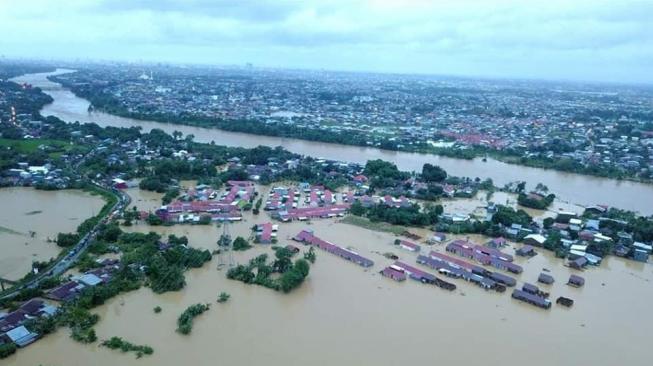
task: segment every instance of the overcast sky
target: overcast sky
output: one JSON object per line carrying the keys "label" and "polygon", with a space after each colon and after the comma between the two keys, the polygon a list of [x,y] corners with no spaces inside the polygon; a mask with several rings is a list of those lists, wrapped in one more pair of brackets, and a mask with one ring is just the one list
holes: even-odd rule
{"label": "overcast sky", "polygon": [[545,0],[384,0],[368,1],[346,0],[263,1],[235,0],[0,0],[0,53],[6,57],[103,59],[228,64],[252,63],[256,66],[455,75],[638,82],[653,83],[653,0]]}

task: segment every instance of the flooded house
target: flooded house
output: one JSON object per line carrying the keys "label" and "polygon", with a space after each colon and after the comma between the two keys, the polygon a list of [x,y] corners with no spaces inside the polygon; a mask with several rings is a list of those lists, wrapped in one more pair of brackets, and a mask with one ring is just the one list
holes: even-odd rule
{"label": "flooded house", "polygon": [[516,255],[520,256],[529,257],[535,256],[537,253],[532,245],[525,245],[524,246],[516,250]]}
{"label": "flooded house", "polygon": [[413,252],[419,252],[420,250],[421,249],[419,245],[406,240],[400,240],[399,245],[400,248]]}
{"label": "flooded house", "polygon": [[383,269],[380,273],[385,277],[390,278],[396,281],[402,281],[406,280],[406,272],[403,270],[404,269],[393,264]]}
{"label": "flooded house", "polygon": [[295,236],[292,240],[315,246],[330,253],[355,263],[363,267],[370,267],[375,263],[371,260],[362,256],[357,253],[329,242],[321,239],[314,235],[312,231],[308,230],[303,230]]}
{"label": "flooded house", "polygon": [[585,282],[584,278],[577,275],[574,275],[572,274],[569,279],[567,283],[569,285],[575,287],[580,287],[584,286]]}
{"label": "flooded house", "polygon": [[551,305],[550,300],[522,290],[514,289],[512,294],[512,298],[525,302],[544,309],[550,309]]}
{"label": "flooded house", "polygon": [[409,275],[410,278],[414,280],[429,284],[433,284],[441,288],[451,291],[455,289],[456,285],[453,284],[438,278],[434,275],[430,273],[421,270],[415,267],[399,261],[396,261],[393,265],[394,267],[399,268]]}
{"label": "flooded house", "polygon": [[276,232],[278,228],[277,225],[273,225],[272,223],[265,223],[261,224],[256,224],[256,242],[263,244],[271,244],[275,240],[276,236]]}
{"label": "flooded house", "polygon": [[554,281],[554,277],[548,274],[544,273],[540,273],[540,274],[538,277],[538,282],[549,285],[553,284],[555,280]]}
{"label": "flooded house", "polygon": [[568,263],[570,267],[578,270],[582,269],[588,264],[588,260],[583,256],[582,256],[570,261]]}

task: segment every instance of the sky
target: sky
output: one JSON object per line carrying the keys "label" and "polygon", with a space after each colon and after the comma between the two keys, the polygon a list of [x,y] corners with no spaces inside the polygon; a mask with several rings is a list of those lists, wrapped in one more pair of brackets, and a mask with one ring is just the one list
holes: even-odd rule
{"label": "sky", "polygon": [[349,0],[260,1],[238,0],[0,0],[0,55],[7,58],[106,60],[237,65],[251,63],[255,66],[270,67],[538,79],[653,83],[653,0],[521,0],[371,0],[367,1]]}

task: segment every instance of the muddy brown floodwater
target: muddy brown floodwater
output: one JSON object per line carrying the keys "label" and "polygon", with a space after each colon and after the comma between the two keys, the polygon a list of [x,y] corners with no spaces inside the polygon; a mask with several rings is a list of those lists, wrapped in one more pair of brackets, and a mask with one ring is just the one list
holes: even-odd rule
{"label": "muddy brown floodwater", "polygon": [[0,214],[0,277],[15,280],[23,277],[31,268],[32,261],[45,261],[57,256],[60,250],[55,243],[49,243],[48,239],[55,239],[58,232],[70,232],[75,231],[78,225],[84,220],[97,214],[104,204],[102,199],[78,190],[46,191],[38,190],[31,188],[12,187],[0,189],[0,200],[2,207]]}
{"label": "muddy brown floodwater", "polygon": [[120,117],[102,112],[88,112],[89,101],[76,96],[69,90],[47,79],[49,75],[66,73],[74,70],[59,69],[51,73],[28,74],[12,79],[18,82],[26,82],[38,87],[53,98],[54,102],[44,107],[40,113],[45,116],[55,116],[66,122],[94,122],[101,126],[130,127],[142,127],[145,132],[157,128],[170,133],[177,130],[185,135],[193,134],[198,142],[214,142],[219,145],[246,147],[255,147],[259,145],[282,146],[288,150],[300,154],[337,160],[364,163],[369,160],[380,159],[394,162],[400,169],[410,171],[420,171],[425,163],[438,164],[452,175],[470,177],[491,178],[497,186],[516,181],[526,181],[531,189],[539,183],[545,184],[551,191],[564,200],[584,205],[604,204],[647,214],[653,214],[653,205],[649,204],[653,197],[653,185],[626,181],[621,181],[508,164],[489,158],[486,163],[479,159],[467,160],[450,158],[433,155],[382,150],[370,147],[361,147],[285,138],[273,137],[231,132],[214,129],[171,124]]}
{"label": "muddy brown floodwater", "polygon": [[[133,356],[93,345],[81,345],[70,339],[65,329],[43,339],[3,361],[6,366],[38,365],[181,365],[394,365],[412,363],[423,365],[440,364],[527,365],[650,365],[650,342],[653,266],[612,257],[606,259],[600,268],[592,268],[581,273],[587,280],[585,288],[577,289],[564,285],[572,270],[544,251],[530,259],[516,258],[526,271],[517,277],[520,285],[525,281],[534,283],[544,267],[557,279],[553,286],[540,286],[551,292],[553,300],[561,295],[573,298],[577,302],[571,310],[555,305],[547,311],[512,300],[509,291],[503,294],[485,291],[466,282],[456,281],[458,288],[452,293],[412,281],[397,283],[379,275],[378,271],[392,262],[379,254],[390,250],[412,265],[417,255],[400,250],[391,244],[396,237],[389,233],[375,232],[329,219],[307,223],[280,224],[279,245],[291,243],[288,239],[304,228],[313,229],[318,236],[357,251],[376,262],[369,271],[318,249],[318,258],[307,280],[298,290],[286,295],[263,288],[226,279],[224,270],[217,270],[217,256],[205,267],[187,272],[187,287],[179,292],[156,295],[146,288],[116,297],[95,310],[102,318],[96,329],[99,339],[121,336],[134,343],[151,345],[155,354],[137,360]],[[189,226],[155,227],[139,224],[127,229],[188,236],[192,245],[213,250],[222,229],[215,226]],[[191,336],[181,336],[175,332],[177,316],[188,306],[199,302],[212,303],[211,310],[197,318]],[[251,225],[269,220],[264,213],[256,217],[248,213],[243,222],[230,226],[231,235],[248,236]],[[261,252],[272,253],[268,246],[257,245],[253,250],[235,254],[235,262],[244,262]],[[218,292],[229,292],[232,298],[225,304],[216,304]],[[145,193],[146,201],[156,200],[156,194]],[[163,312],[156,315],[152,309],[161,305]],[[428,230],[411,230],[424,235]],[[472,236],[480,244],[484,238]],[[434,250],[444,250],[443,246],[434,246]],[[514,253],[511,246],[505,252]]]}

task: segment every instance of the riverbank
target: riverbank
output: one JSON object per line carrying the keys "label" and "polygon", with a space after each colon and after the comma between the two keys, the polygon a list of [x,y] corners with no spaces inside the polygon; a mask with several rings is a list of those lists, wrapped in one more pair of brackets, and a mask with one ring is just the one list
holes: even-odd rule
{"label": "riverbank", "polygon": [[61,69],[54,73],[28,74],[13,80],[21,82],[27,82],[41,88],[54,99],[53,103],[47,105],[40,111],[43,116],[54,116],[68,122],[92,122],[104,127],[108,126],[123,127],[140,127],[145,131],[160,129],[170,134],[176,130],[186,135],[194,135],[197,142],[214,142],[219,145],[247,147],[266,146],[282,146],[292,152],[304,155],[342,161],[350,161],[364,164],[367,160],[380,159],[395,163],[401,170],[420,171],[424,163],[428,163],[441,166],[452,175],[486,178],[492,179],[495,185],[500,186],[516,181],[526,181],[532,188],[538,183],[543,183],[562,200],[584,205],[604,204],[637,212],[647,215],[653,214],[653,207],[639,197],[653,197],[653,185],[627,181],[621,181],[509,164],[490,158],[486,162],[479,158],[469,160],[448,158],[433,155],[382,150],[368,147],[357,147],[285,138],[276,138],[181,125],[174,125],[151,121],[143,121],[115,116],[100,112],[88,112],[89,102],[74,95],[71,91],[47,79],[48,76],[72,71]]}
{"label": "riverbank", "polygon": [[[71,88],[77,97],[86,98],[90,101],[93,110],[121,117],[144,121],[152,121],[174,125],[182,125],[226,131],[273,137],[298,139],[302,140],[362,147],[370,147],[365,135],[354,137],[349,133],[337,133],[320,130],[304,130],[295,128],[291,125],[276,123],[269,124],[261,121],[249,120],[234,120],[208,119],[197,116],[186,117],[155,114],[144,115],[117,108],[106,108],[90,96],[78,93],[75,89]],[[381,150],[433,155],[458,159],[471,160],[491,157],[491,158],[508,164],[584,175],[602,178],[624,180],[648,184],[653,184],[652,180],[630,175],[609,167],[589,167],[570,160],[563,161],[550,159],[525,157],[508,151],[485,148],[481,146],[469,147],[458,149],[442,147],[437,147],[425,144],[406,146],[389,146],[384,144],[375,147]]]}

